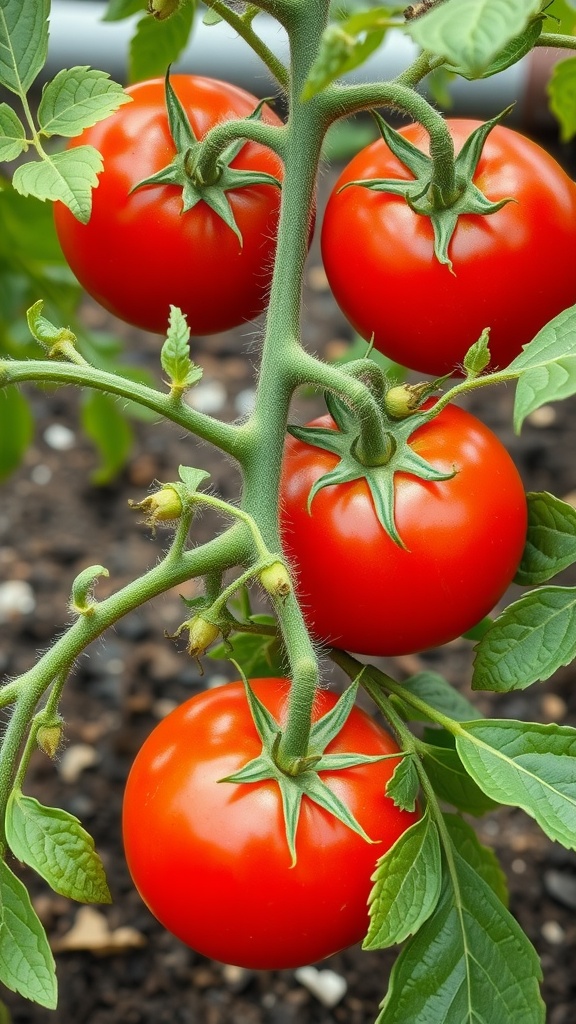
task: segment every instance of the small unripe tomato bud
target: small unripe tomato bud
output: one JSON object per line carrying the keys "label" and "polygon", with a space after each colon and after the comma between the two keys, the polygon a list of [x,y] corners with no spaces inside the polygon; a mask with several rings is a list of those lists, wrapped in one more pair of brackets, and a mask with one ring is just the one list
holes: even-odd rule
{"label": "small unripe tomato bud", "polygon": [[220,634],[219,628],[213,623],[204,618],[202,615],[197,615],[184,624],[184,628],[188,629],[188,638],[187,651],[193,657],[197,658],[204,654],[208,647],[217,639]]}
{"label": "small unripe tomato bud", "polygon": [[55,756],[62,740],[63,726],[62,719],[56,718],[54,720],[40,725],[36,734],[36,741],[39,748],[52,759]]}
{"label": "small unripe tomato bud", "polygon": [[413,414],[420,406],[422,402],[433,389],[429,383],[413,385],[399,385],[391,388],[386,392],[384,400],[386,411],[392,418],[399,419],[405,418]]}
{"label": "small unripe tomato bud", "polygon": [[259,575],[260,582],[271,597],[278,597],[285,598],[291,591],[292,587],[289,575],[285,567],[282,562],[277,561],[263,569]]}
{"label": "small unripe tomato bud", "polygon": [[129,500],[128,504],[134,509],[142,510],[146,524],[154,528],[158,523],[174,521],[180,517],[183,508],[181,499],[175,488],[168,485],[150,495],[142,501],[137,503]]}
{"label": "small unripe tomato bud", "polygon": [[176,12],[180,5],[180,0],[148,0],[147,9],[148,13],[159,20],[164,20],[168,18]]}

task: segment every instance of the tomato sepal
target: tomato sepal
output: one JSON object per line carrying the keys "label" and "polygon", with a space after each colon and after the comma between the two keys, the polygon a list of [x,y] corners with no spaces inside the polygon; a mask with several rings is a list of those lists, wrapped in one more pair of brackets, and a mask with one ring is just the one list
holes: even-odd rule
{"label": "tomato sepal", "polygon": [[382,413],[392,442],[387,460],[380,465],[368,466],[359,459],[360,426],[352,411],[342,402],[333,395],[326,394],[325,398],[331,415],[338,429],[322,427],[288,425],[288,432],[298,440],[336,455],[340,460],[334,468],[318,477],[309,491],[307,503],[308,511],[312,515],[312,503],[318,492],[326,487],[365,479],[370,491],[378,519],[383,528],[399,547],[406,548],[395,524],[395,496],[394,477],[396,473],[402,472],[430,482],[438,482],[450,479],[457,473],[457,467],[448,472],[437,469],[410,447],[409,439],[416,430],[431,418],[433,411],[419,411],[399,422],[390,418],[384,409]]}
{"label": "tomato sepal", "polygon": [[[136,183],[131,189],[130,193],[145,187],[157,185],[176,185],[182,188],[182,214],[187,213],[202,200],[233,231],[241,246],[243,241],[230,204],[226,196],[228,190],[264,184],[282,188],[279,179],[266,172],[232,168],[230,164],[240,151],[245,142],[244,138],[234,141],[221,153],[214,167],[213,180],[207,180],[201,174],[198,166],[202,151],[202,142],[197,139],[187,115],[170,82],[169,70],[165,78],[165,96],[169,127],[177,151],[171,162],[160,170]],[[247,120],[260,118],[265,101],[262,100]]]}
{"label": "tomato sepal", "polygon": [[277,756],[282,732],[278,723],[255,693],[244,674],[243,682],[249,707],[255,727],[262,742],[262,752],[237,771],[219,780],[222,783],[248,784],[270,780],[275,780],[280,789],[287,845],[292,867],[297,863],[296,838],[302,802],[304,796],[331,814],[369,843],[379,842],[371,839],[345,804],[320,778],[318,771],[337,771],[402,755],[374,755],[353,753],[324,754],[325,748],[338,734],[353,708],[359,684],[358,679],[346,689],[332,709],[311,725],[308,754],[286,767],[278,765]]}
{"label": "tomato sepal", "polygon": [[496,212],[509,202],[515,201],[511,196],[494,201],[489,200],[474,183],[472,179],[477,168],[485,141],[491,130],[503,120],[511,110],[511,105],[499,114],[477,127],[468,138],[454,161],[455,189],[446,191],[440,183],[434,181],[434,163],[431,157],[424,153],[384,121],[378,112],[372,112],[383,139],[390,150],[414,176],[410,181],[396,178],[374,179],[359,179],[347,182],[342,188],[361,186],[376,192],[383,192],[402,197],[414,212],[429,218],[434,232],[434,252],[438,261],[453,271],[448,249],[460,215],[467,214],[486,216]]}

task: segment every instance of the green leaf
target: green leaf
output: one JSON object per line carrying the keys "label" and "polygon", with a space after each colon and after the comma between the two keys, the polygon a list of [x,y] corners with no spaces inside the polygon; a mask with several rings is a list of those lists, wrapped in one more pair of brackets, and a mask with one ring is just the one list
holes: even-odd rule
{"label": "green leaf", "polygon": [[55,232],[52,210],[36,199],[23,197],[10,187],[0,193],[0,254],[13,259],[16,254],[20,260],[27,260],[36,267],[42,263],[58,264],[63,268],[66,264]]}
{"label": "green leaf", "polygon": [[486,78],[500,73],[518,62],[532,50],[543,30],[544,14],[539,14],[533,19],[525,30],[506,44],[503,48],[484,70],[481,76],[472,76],[467,73],[465,68],[452,68],[451,70],[468,79],[478,77]]}
{"label": "green leaf", "polygon": [[494,621],[477,644],[472,683],[473,688],[502,692],[526,688],[536,681],[548,679],[558,668],[571,662],[576,656],[576,588],[551,587],[540,588],[530,592],[508,606]]}
{"label": "green leaf", "polygon": [[494,851],[480,842],[473,827],[464,820],[460,815],[450,814],[444,814],[443,818],[453,843],[459,854],[484,880],[492,889],[506,908],[509,902],[509,894],[506,876]]}
{"label": "green leaf", "polygon": [[399,808],[410,811],[414,811],[419,788],[419,776],[412,757],[408,755],[401,759],[395,768],[392,776],[386,786],[386,793]]}
{"label": "green leaf", "polygon": [[555,64],[547,87],[550,109],[559,122],[561,142],[569,142],[576,134],[576,57],[572,57]]}
{"label": "green leaf", "polygon": [[108,0],[108,4],[102,19],[104,21],[112,21],[121,20],[134,14],[142,12],[146,5],[146,0]]}
{"label": "green leaf", "polygon": [[100,455],[100,465],[91,478],[94,485],[105,485],[115,478],[124,466],[132,448],[133,436],[132,430],[124,415],[120,411],[116,400],[96,390],[83,403],[81,416],[83,429],[95,445]]}
{"label": "green leaf", "polygon": [[463,765],[452,740],[449,744],[438,743],[439,737],[447,734],[442,730],[427,731],[426,741],[430,745],[423,757],[423,766],[437,796],[443,801],[452,805],[462,811],[477,816],[481,816],[497,807],[497,803],[489,798],[470,777]]}
{"label": "green leaf", "polygon": [[405,30],[423,49],[446,59],[450,65],[459,69],[470,78],[480,77],[508,43],[525,31],[531,18],[540,11],[542,0],[450,0],[446,0],[425,14],[408,22]]}
{"label": "green leaf", "polygon": [[101,172],[103,165],[102,158],[98,151],[90,146],[85,145],[55,153],[48,159],[28,162],[18,167],[13,175],[13,186],[23,196],[31,195],[41,200],[62,201],[81,223],[87,223],[90,217],[92,188],[97,185],[97,175]]}
{"label": "green leaf", "polygon": [[566,34],[576,34],[576,9],[575,11],[573,0],[552,0],[552,3],[546,3],[544,11],[546,18],[544,29],[546,32]]}
{"label": "green leaf", "polygon": [[6,478],[19,466],[25,452],[32,439],[34,428],[34,421],[28,402],[16,386],[10,385],[0,389],[0,481]]}
{"label": "green leaf", "polygon": [[374,885],[369,898],[370,923],[368,932],[363,944],[363,949],[378,949],[401,943],[420,928],[433,912],[439,899],[442,879],[440,848],[437,826],[426,810],[422,818],[409,827],[399,838],[389,851],[379,860],[373,877]]}
{"label": "green leaf", "polygon": [[147,15],[138,22],[136,33],[131,40],[129,58],[129,80],[133,82],[164,75],[168,66],[177,61],[187,44],[194,21],[195,3],[187,3],[181,7],[179,11],[166,20],[159,21]]}
{"label": "green leaf", "polygon": [[512,362],[507,369],[514,371],[522,371],[517,384],[514,411],[514,426],[518,434],[526,416],[546,403],[563,399],[576,393],[576,305],[563,311],[546,325]]}
{"label": "green leaf", "polygon": [[[433,672],[422,672],[406,680],[402,684],[404,690],[442,714],[457,721],[464,721],[479,717],[478,710],[443,677]],[[411,721],[433,721],[426,713],[411,706],[409,701],[401,702],[404,716]],[[395,697],[394,700],[397,705],[400,699]]]}
{"label": "green leaf", "polygon": [[95,850],[92,838],[82,827],[76,817],[59,808],[45,807],[36,800],[17,790],[12,793],[7,807],[6,826],[7,841],[15,857],[35,870],[56,892],[69,898],[88,903],[110,903],[111,899],[101,861]]}
{"label": "green leaf", "polygon": [[576,562],[576,508],[547,492],[529,492],[527,496],[528,512],[528,523],[527,540],[520,565],[513,581],[522,586],[535,586],[546,582],[562,570]]}
{"label": "green leaf", "polygon": [[376,1024],[511,1024],[544,1024],[545,1010],[538,988],[541,972],[539,960],[527,937],[491,888],[457,852],[453,850],[453,873],[446,875],[440,899],[434,912],[404,948],[393,968],[388,992]]}
{"label": "green leaf", "polygon": [[161,351],[161,365],[170,378],[172,389],[181,392],[191,387],[201,379],[203,373],[202,368],[196,365],[190,357],[190,331],[184,315],[178,307],[170,306],[169,326],[166,340]]}
{"label": "green leaf", "polygon": [[311,68],[302,92],[302,100],[309,100],[320,92],[333,81],[364,63],[368,58],[380,45],[390,24],[390,14],[388,9],[382,7],[368,10],[339,23],[329,25],[323,32],[317,57]]}
{"label": "green leaf", "polygon": [[189,494],[194,494],[210,476],[210,473],[204,470],[186,466],[180,465],[178,470],[180,479],[185,486]]}
{"label": "green leaf", "polygon": [[87,66],[79,66],[68,70],[62,70],[44,87],[38,110],[38,121],[43,134],[47,136],[57,135],[71,137],[79,135],[82,131],[108,116],[122,105],[132,100],[119,84],[111,80],[107,73],[91,69]]}
{"label": "green leaf", "polygon": [[519,722],[511,720],[493,720],[464,723],[463,732],[456,736],[457,749],[468,772],[488,796],[503,804],[520,807],[535,820],[549,837],[570,849],[576,849],[576,730],[566,726]]}
{"label": "green leaf", "polygon": [[27,890],[2,860],[0,866],[0,980],[7,988],[49,1009],[55,1009],[57,1002],[57,985],[54,961],[44,929],[33,908]]}
{"label": "green leaf", "polygon": [[[238,663],[248,678],[283,677],[286,667],[285,654],[279,638],[267,635],[248,633],[237,633],[227,642],[216,645],[208,652],[208,656],[216,660],[233,660]],[[275,620],[270,616],[253,616],[252,621],[259,621],[263,619],[270,625],[275,625]]]}
{"label": "green leaf", "polygon": [[19,95],[26,93],[45,63],[48,45],[48,18],[50,11],[50,0],[0,0],[0,84]]}
{"label": "green leaf", "polygon": [[27,150],[28,146],[25,129],[21,121],[11,107],[5,103],[0,103],[0,161],[11,161]]}

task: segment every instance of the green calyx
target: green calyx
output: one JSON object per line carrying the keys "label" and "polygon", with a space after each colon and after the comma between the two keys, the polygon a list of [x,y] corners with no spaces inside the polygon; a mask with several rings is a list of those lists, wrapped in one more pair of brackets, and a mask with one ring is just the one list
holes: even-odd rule
{"label": "green calyx", "polygon": [[342,694],[335,706],[316,722],[312,723],[307,755],[287,766],[278,764],[278,752],[281,735],[280,725],[254,693],[248,681],[244,678],[247,699],[258,734],[262,742],[262,753],[237,772],[219,781],[246,784],[275,780],[281,793],[287,843],[292,867],[297,863],[296,836],[303,797],[306,797],[331,814],[366,841],[373,842],[343,802],[322,780],[319,773],[323,771],[332,772],[382,760],[389,755],[371,755],[352,753],[326,754],[325,749],[341,730],[353,708],[359,684],[355,682]]}
{"label": "green calyx", "polygon": [[429,217],[434,231],[434,252],[440,263],[445,264],[452,270],[452,262],[448,253],[450,242],[460,216],[465,214],[488,215],[496,212],[513,199],[506,196],[494,203],[484,195],[472,180],[477,168],[485,141],[491,131],[513,108],[508,108],[473,131],[454,160],[454,176],[449,185],[437,179],[434,161],[398,132],[391,128],[377,112],[372,112],[384,141],[392,152],[414,175],[414,180],[384,179],[360,180],[348,182],[343,188],[362,186],[371,190],[401,196],[415,213]]}
{"label": "green calyx", "polygon": [[[397,530],[395,520],[395,498],[394,475],[399,472],[406,473],[427,481],[439,481],[450,479],[458,471],[455,467],[450,473],[438,470],[414,451],[409,442],[412,435],[416,430],[434,416],[434,409],[418,411],[400,421],[393,418],[383,408],[382,415],[390,442],[386,460],[377,465],[367,465],[361,460],[360,429],[357,417],[347,405],[328,392],[325,396],[328,409],[338,428],[288,426],[288,430],[291,435],[307,444],[327,450],[338,456],[339,461],[333,469],[318,478],[311,489],[308,498],[309,512],[315,496],[324,487],[364,479],[369,487],[377,516],[383,528],[400,548],[405,546]],[[430,384],[429,391],[435,390],[435,384]]]}
{"label": "green calyx", "polygon": [[[242,237],[226,194],[229,190],[264,184],[281,188],[281,182],[272,175],[262,172],[232,168],[230,165],[247,141],[241,138],[229,144],[220,154],[209,171],[201,170],[202,142],[197,139],[184,109],[173,89],[167,72],[165,81],[166,105],[170,130],[176,149],[176,154],[170,163],[155,174],[137,183],[131,191],[154,185],[176,185],[182,188],[182,215],[192,209],[201,201],[205,202],[224,222],[234,233],[242,246]],[[246,120],[260,120],[263,100]]]}

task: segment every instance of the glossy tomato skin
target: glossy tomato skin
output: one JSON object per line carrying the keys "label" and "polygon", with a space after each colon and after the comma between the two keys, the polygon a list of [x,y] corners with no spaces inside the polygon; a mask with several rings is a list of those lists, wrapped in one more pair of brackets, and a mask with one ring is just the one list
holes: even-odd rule
{"label": "glossy tomato skin", "polygon": [[[522,481],[509,454],[495,435],[481,422],[462,409],[451,405],[412,435],[411,446],[433,466],[456,475],[443,482],[427,482],[402,473],[395,474],[395,522],[406,549],[395,544],[380,524],[365,479],[319,489],[308,514],[307,497],[314,482],[337,463],[334,455],[291,437],[287,438],[281,484],[282,530],[284,550],[293,566],[299,598],[312,633],[321,640],[343,649],[372,656],[402,655],[438,646],[462,634],[491,612],[513,578],[526,541],[527,507]],[[313,425],[334,427],[330,416],[315,420]]]}
{"label": "glossy tomato skin", "polygon": [[[338,793],[375,842],[370,844],[304,796],[296,840],[297,863],[292,867],[286,842],[279,787],[272,781],[244,784],[218,782],[261,753],[261,747],[240,681],[203,692],[176,709],[155,728],[137,755],[128,778],[124,800],[123,829],[127,862],[136,886],[151,911],[170,932],[207,957],[253,969],[281,969],[312,963],[362,939],[368,928],[367,902],[376,861],[419,815],[399,810],[383,792],[398,760],[390,759],[336,773],[321,772],[324,782]],[[393,739],[363,710],[355,708],[338,736],[327,746],[327,752],[348,751],[385,755],[399,750]],[[253,690],[277,719],[284,720],[289,684],[283,679],[252,680]],[[334,705],[338,697],[329,691],[319,691],[313,716],[319,717]]]}
{"label": "glossy tomato skin", "polygon": [[[182,189],[174,185],[149,185],[131,193],[132,188],[170,163],[175,154],[165,107],[163,79],[139,82],[126,90],[133,100],[70,142],[69,146],[94,145],[103,155],[104,168],[93,194],[93,210],[88,224],[82,225],[62,203],[55,203],[55,225],[64,254],[80,283],[101,305],[120,318],[142,329],[164,334],[167,329],[170,303],[182,308],[193,334],[209,334],[229,329],[257,316],[265,307],[274,253],[281,190],[274,185],[255,185],[226,192],[244,242],[242,246],[234,233],[203,201],[182,214]],[[259,103],[255,97],[232,84],[192,75],[173,75],[170,82],[200,140],[215,123],[250,115]],[[283,164],[274,152],[255,143],[247,141],[230,166],[265,172],[282,180]],[[261,115],[268,124],[282,123],[266,105]]]}
{"label": "glossy tomato skin", "polygon": [[[379,178],[408,179],[412,177],[381,138],[357,154],[343,171],[329,198],[322,227],[322,252],[326,274],[335,297],[348,320],[367,340],[374,334],[375,347],[397,362],[419,372],[439,376],[454,371],[483,330],[489,326],[492,367],[505,367],[551,318],[576,302],[576,186],[549,154],[532,141],[503,126],[496,126],[487,138],[473,181],[492,202],[509,196],[515,199],[490,216],[461,216],[448,249],[453,265],[453,273],[433,256],[433,231],[429,219],[413,212],[402,198],[354,186],[339,191],[348,181]],[[478,122],[465,119],[447,120],[457,153]],[[428,136],[422,127],[413,124],[401,129],[401,134],[422,150],[428,152]]]}

